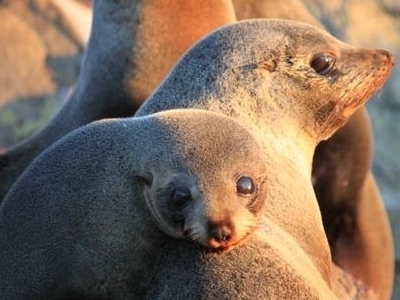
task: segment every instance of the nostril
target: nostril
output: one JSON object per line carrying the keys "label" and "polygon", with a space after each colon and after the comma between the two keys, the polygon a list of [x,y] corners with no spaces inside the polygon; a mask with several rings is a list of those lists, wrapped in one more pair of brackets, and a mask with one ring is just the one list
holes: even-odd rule
{"label": "nostril", "polygon": [[210,224],[209,227],[209,234],[211,239],[212,237],[215,241],[220,242],[227,242],[231,240],[232,236],[232,231],[229,226],[222,224]]}
{"label": "nostril", "polygon": [[391,61],[394,60],[393,57],[393,55],[389,52],[385,50],[379,49],[375,51],[377,51],[377,53],[378,53],[382,56],[383,56],[387,59]]}
{"label": "nostril", "polygon": [[221,241],[229,241],[231,238],[231,234],[229,233],[224,234],[224,232],[221,236]]}

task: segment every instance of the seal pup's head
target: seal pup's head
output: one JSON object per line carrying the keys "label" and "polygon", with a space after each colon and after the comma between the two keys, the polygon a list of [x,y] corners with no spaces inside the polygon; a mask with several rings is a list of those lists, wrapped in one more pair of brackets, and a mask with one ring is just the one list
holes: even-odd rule
{"label": "seal pup's head", "polygon": [[[165,114],[161,114],[160,121],[170,131],[163,136],[168,136],[167,142],[162,141],[162,153],[158,153],[148,158],[152,161],[145,162],[146,168],[145,176],[138,176],[143,183],[145,197],[149,207],[161,229],[171,236],[179,238],[187,238],[212,250],[226,251],[243,242],[258,225],[258,216],[265,202],[266,180],[266,161],[262,149],[251,133],[234,120],[221,114],[195,110],[189,115],[187,110],[176,110],[165,119]],[[187,117],[181,119],[182,114]]]}

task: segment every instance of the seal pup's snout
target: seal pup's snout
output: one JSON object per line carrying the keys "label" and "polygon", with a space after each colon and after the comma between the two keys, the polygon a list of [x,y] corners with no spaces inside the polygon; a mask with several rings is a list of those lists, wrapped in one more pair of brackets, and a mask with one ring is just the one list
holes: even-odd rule
{"label": "seal pup's snout", "polygon": [[225,218],[216,220],[210,217],[205,225],[204,240],[203,245],[208,247],[212,251],[224,252],[229,251],[238,246],[244,243],[248,239],[251,234],[257,227],[258,223],[256,218],[248,218],[246,222],[242,222],[243,220],[236,219],[233,217],[229,217]]}
{"label": "seal pup's snout", "polygon": [[233,226],[232,225],[229,221],[227,223],[226,221],[218,222],[209,221],[208,224],[208,232],[209,238],[208,243],[211,248],[219,248],[222,246],[226,246],[228,245],[230,241],[235,239],[235,235]]}

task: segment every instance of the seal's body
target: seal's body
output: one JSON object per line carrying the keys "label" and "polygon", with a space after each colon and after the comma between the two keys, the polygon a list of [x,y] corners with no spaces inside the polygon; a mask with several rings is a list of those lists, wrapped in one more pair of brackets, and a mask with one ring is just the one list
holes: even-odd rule
{"label": "seal's body", "polygon": [[207,0],[200,3],[182,0],[175,1],[173,6],[163,1],[103,1],[93,1],[93,23],[83,65],[78,80],[70,97],[52,120],[38,133],[0,155],[0,201],[11,185],[36,155],[65,134],[78,127],[100,118],[130,116],[157,86],[182,54],[199,38],[222,25],[235,21],[234,11],[231,2],[227,0]]}
{"label": "seal's body", "polygon": [[14,185],[0,208],[0,296],[5,299],[63,299],[67,296],[76,299],[142,299],[144,290],[152,276],[153,264],[160,247],[170,239],[165,233],[176,238],[186,238],[215,250],[229,250],[249,237],[259,224],[258,215],[264,208],[266,200],[267,160],[258,143],[249,132],[236,122],[226,116],[202,110],[175,110],[141,118],[99,121],[73,132],[50,147],[35,160]]}

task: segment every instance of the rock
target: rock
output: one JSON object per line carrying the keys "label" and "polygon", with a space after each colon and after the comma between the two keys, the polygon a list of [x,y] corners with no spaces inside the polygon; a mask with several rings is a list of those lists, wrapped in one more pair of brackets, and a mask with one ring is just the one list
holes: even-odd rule
{"label": "rock", "polygon": [[6,148],[31,135],[48,121],[60,104],[60,90],[64,91],[73,85],[79,73],[82,51],[79,44],[69,32],[63,22],[60,14],[50,0],[5,0],[0,3],[0,17],[2,29],[0,33],[0,70],[7,70],[0,72],[0,130],[0,147]]}

